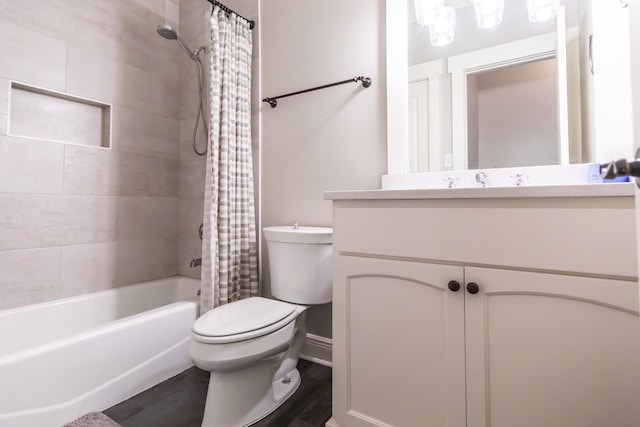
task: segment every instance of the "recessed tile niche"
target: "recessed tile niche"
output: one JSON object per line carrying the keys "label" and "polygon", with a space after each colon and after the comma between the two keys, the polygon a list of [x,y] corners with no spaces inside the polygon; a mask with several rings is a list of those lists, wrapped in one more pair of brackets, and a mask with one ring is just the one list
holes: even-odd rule
{"label": "recessed tile niche", "polygon": [[111,134],[111,106],[106,104],[62,93],[31,86],[16,82],[11,82],[9,101],[9,125],[8,134],[12,136],[89,146],[105,148],[110,148]]}

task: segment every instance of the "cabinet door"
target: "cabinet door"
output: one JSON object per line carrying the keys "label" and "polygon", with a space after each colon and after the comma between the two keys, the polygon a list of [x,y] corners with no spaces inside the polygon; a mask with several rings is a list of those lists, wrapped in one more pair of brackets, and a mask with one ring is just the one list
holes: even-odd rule
{"label": "cabinet door", "polygon": [[465,268],[465,280],[479,284],[480,292],[475,294],[466,293],[465,308],[467,388],[467,427],[637,427],[640,423],[640,341],[638,337],[638,286],[636,282],[479,268]]}
{"label": "cabinet door", "polygon": [[452,292],[448,287],[449,281],[456,280],[462,285],[462,267],[337,255],[334,259],[333,311],[333,420],[343,427],[378,426],[421,427],[463,427],[465,423],[464,346],[464,291]]}

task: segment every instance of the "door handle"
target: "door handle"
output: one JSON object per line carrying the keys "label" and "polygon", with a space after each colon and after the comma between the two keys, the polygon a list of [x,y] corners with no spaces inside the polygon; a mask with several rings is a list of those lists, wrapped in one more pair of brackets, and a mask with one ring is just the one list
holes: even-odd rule
{"label": "door handle", "polygon": [[459,291],[460,287],[461,287],[459,282],[455,281],[451,281],[448,283],[448,287],[452,292],[456,292]]}

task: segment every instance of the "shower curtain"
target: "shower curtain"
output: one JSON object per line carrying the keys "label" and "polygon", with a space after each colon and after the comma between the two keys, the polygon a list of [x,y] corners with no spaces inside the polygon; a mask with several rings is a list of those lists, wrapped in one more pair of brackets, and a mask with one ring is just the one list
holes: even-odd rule
{"label": "shower curtain", "polygon": [[207,154],[203,232],[201,283],[201,314],[217,306],[240,299],[258,295],[258,272],[251,139],[251,81],[252,33],[248,22],[234,14],[228,14],[215,5],[210,20],[210,83],[209,87],[210,127]]}

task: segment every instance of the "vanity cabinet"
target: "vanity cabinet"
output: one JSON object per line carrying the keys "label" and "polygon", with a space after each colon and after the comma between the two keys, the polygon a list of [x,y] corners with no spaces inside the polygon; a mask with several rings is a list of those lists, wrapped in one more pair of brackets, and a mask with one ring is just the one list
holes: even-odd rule
{"label": "vanity cabinet", "polygon": [[[634,229],[633,197],[578,198],[402,200],[334,200],[333,389],[333,417],[328,425],[346,427],[379,426],[416,427],[571,427],[640,426],[640,332]],[[612,246],[611,236],[618,236]]]}
{"label": "vanity cabinet", "polygon": [[463,271],[462,267],[339,255],[334,258],[333,341],[333,415],[339,426],[459,426],[465,423],[464,292],[452,293],[448,288],[448,281],[463,282]]}

